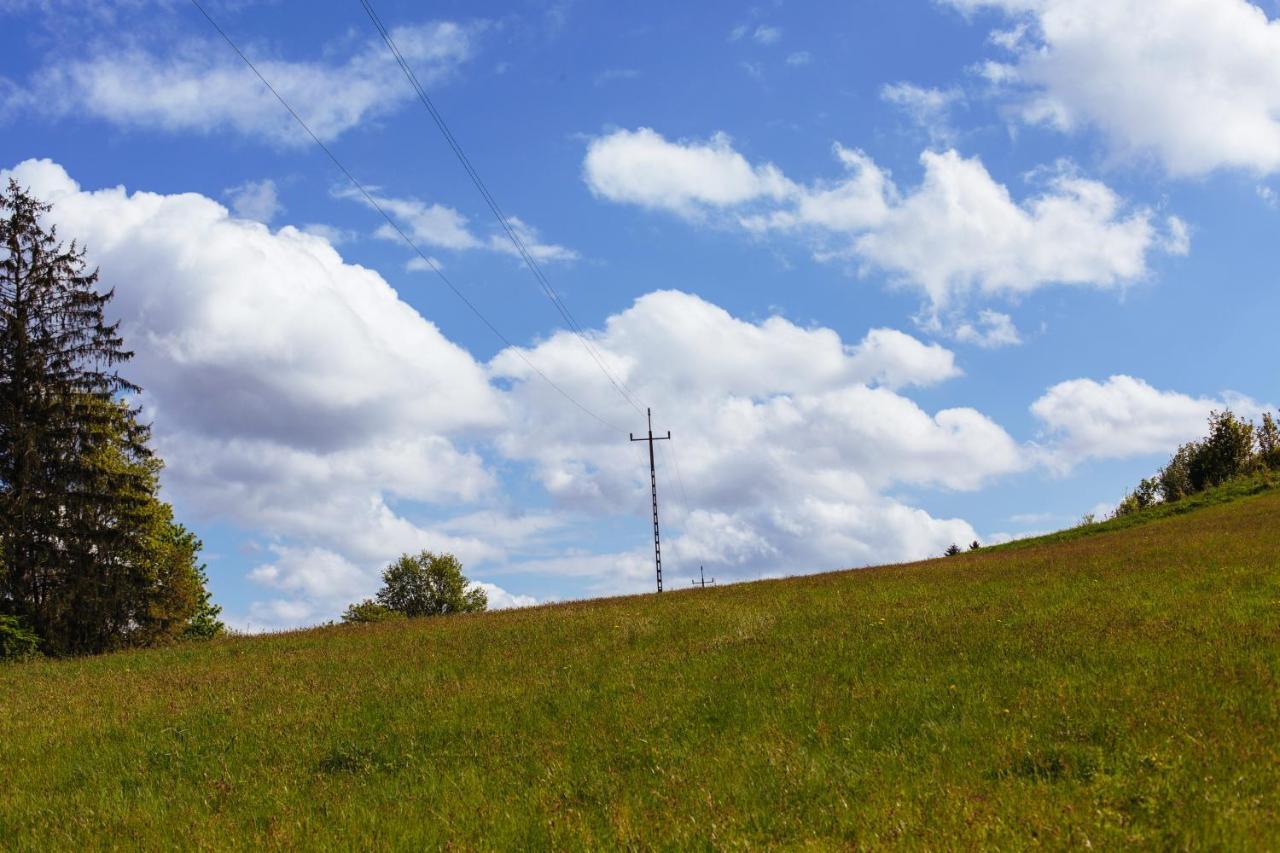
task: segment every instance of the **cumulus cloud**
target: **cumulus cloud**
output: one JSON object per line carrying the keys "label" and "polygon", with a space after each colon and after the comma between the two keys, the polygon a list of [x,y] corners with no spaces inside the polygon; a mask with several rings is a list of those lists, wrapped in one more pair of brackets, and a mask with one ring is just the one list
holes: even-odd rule
{"label": "cumulus cloud", "polygon": [[893,329],[872,329],[860,344],[850,350],[850,378],[867,383],[875,383],[895,389],[913,385],[931,385],[960,375],[953,353],[937,344],[926,345],[909,335]]}
{"label": "cumulus cloud", "polygon": [[[592,554],[570,547],[593,535],[603,518],[648,511],[644,447],[625,440],[625,429],[642,430],[644,421],[608,386],[573,334],[559,332],[521,351],[538,369],[618,428],[586,418],[537,377],[513,349],[481,365],[410,307],[373,271],[345,262],[326,238],[234,217],[222,204],[198,195],[83,189],[51,161],[26,161],[7,173],[55,204],[53,216],[63,232],[84,241],[118,292],[113,307],[138,355],[127,371],[147,389],[142,401],[168,467],[164,485],[185,517],[221,519],[252,533],[263,550],[250,575],[264,595],[241,617],[259,628],[332,618],[348,601],[376,590],[378,569],[397,554],[426,547],[455,552],[486,585],[516,572],[576,577],[600,593],[643,588],[650,582],[651,562],[642,536],[634,548]],[[688,292],[651,292],[585,335],[612,374],[657,414],[656,429],[675,428],[675,442],[659,450],[669,559],[675,576],[700,564],[729,579],[921,557],[977,535],[964,519],[933,517],[901,495],[901,489],[972,490],[1035,464],[1037,457],[983,413],[964,407],[926,410],[903,389],[936,385],[961,373],[950,350],[882,327],[847,342],[832,329],[799,325],[779,316],[746,321]],[[1085,453],[1100,431],[1071,415],[1084,404],[1037,402],[1037,413],[1065,455]],[[526,471],[551,499],[551,510],[519,514],[505,507],[500,469]],[[525,598],[485,585],[497,603],[528,604]]]}
{"label": "cumulus cloud", "polygon": [[[162,54],[140,46],[119,47],[119,41],[93,49],[88,56],[61,57],[6,94],[8,110],[24,110],[56,116],[91,115],[125,127],[191,132],[232,131],[290,145],[310,144],[308,138],[260,81],[221,41],[183,41]],[[288,60],[247,50],[257,67],[322,140],[331,140],[354,127],[391,112],[414,96],[382,41],[368,40],[344,60]],[[473,55],[473,30],[453,22],[438,22],[392,29],[393,38],[426,86],[445,81]]]}
{"label": "cumulus cloud", "polygon": [[[668,522],[679,530],[663,547],[675,563],[693,567],[701,562],[730,577],[923,556],[974,534],[962,519],[936,519],[887,495],[895,484],[967,490],[1026,466],[1022,448],[1000,427],[974,409],[958,408],[929,413],[893,388],[939,382],[957,373],[951,353],[890,330],[873,330],[859,344],[845,344],[832,329],[800,327],[780,317],[749,323],[689,293],[666,291],[647,294],[592,335],[592,343],[623,383],[656,412],[655,429],[665,431],[667,418],[679,413],[673,446],[661,450]],[[586,511],[599,505],[645,507],[648,482],[640,446],[618,441],[614,432],[576,416],[534,381],[529,366],[508,349],[490,363],[494,375],[512,383],[513,428],[500,439],[504,456],[530,461],[540,482],[560,505]],[[643,418],[611,399],[571,335],[560,333],[523,352],[526,358],[572,394],[621,422],[643,427]],[[627,577],[640,584],[651,570],[641,549],[620,562],[576,558],[568,571],[614,573],[629,565]]]}
{"label": "cumulus cloud", "polygon": [[717,134],[707,141],[670,142],[652,129],[640,128],[634,131],[620,130],[590,141],[584,164],[584,177],[592,191],[603,198],[671,211],[683,216],[697,217],[704,206],[724,207],[766,198],[780,200],[792,192],[791,185],[772,164],[754,167],[734,149],[727,134]]}
{"label": "cumulus cloud", "polygon": [[1194,397],[1179,392],[1158,390],[1139,378],[1116,374],[1103,382],[1087,379],[1076,379],[1056,384],[1031,405],[1031,411],[1042,424],[1047,441],[1045,462],[1064,471],[1085,460],[1171,453],[1181,444],[1204,436],[1209,411],[1230,408],[1241,416],[1253,418],[1265,408],[1249,398],[1238,394],[1225,394],[1218,398]]}
{"label": "cumulus cloud", "polygon": [[[407,502],[466,504],[492,493],[496,482],[469,437],[501,428],[506,405],[480,365],[402,300],[378,274],[343,261],[329,241],[287,226],[276,230],[234,216],[212,199],[193,194],[161,195],[115,188],[85,192],[55,162],[32,160],[5,172],[54,205],[53,217],[63,233],[77,235],[117,289],[112,307],[136,356],[127,373],[146,390],[143,400],[161,455],[169,461],[164,484],[188,512],[229,520],[287,545],[256,579],[316,602],[323,582],[347,589],[357,576],[342,566],[351,563],[366,572],[399,553],[431,544],[472,560],[495,559],[502,550],[492,537],[423,527],[391,507]],[[292,570],[324,551],[342,557],[311,560],[305,574]]]}
{"label": "cumulus cloud", "polygon": [[1020,344],[1022,339],[1011,317],[1007,314],[989,310],[982,310],[975,321],[966,321],[957,326],[952,335],[957,341],[974,345],[986,349],[993,349]]}
{"label": "cumulus cloud", "polygon": [[1119,154],[1151,154],[1174,175],[1200,175],[1223,167],[1273,174],[1280,166],[1280,24],[1255,3],[1237,0],[945,0],[965,12],[990,8],[1004,12],[1016,26],[995,34],[992,41],[1012,55],[1007,61],[988,61],[984,75],[1014,91],[1022,119],[1070,131],[1086,126],[1099,128]]}
{"label": "cumulus cloud", "polygon": [[1020,202],[992,176],[978,158],[965,158],[954,150],[922,153],[923,179],[917,187],[905,192],[866,153],[836,145],[833,152],[846,171],[840,179],[801,186],[771,164],[752,166],[721,133],[707,142],[670,142],[649,128],[615,131],[590,142],[583,172],[590,189],[605,199],[669,211],[696,221],[718,214],[720,220],[762,235],[772,231],[801,232],[815,241],[818,259],[858,261],[864,268],[881,270],[924,293],[935,311],[974,291],[990,297],[1015,297],[1054,283],[1113,288],[1145,277],[1152,253],[1184,254],[1190,248],[1186,225],[1173,216],[1160,221],[1151,209],[1131,208],[1106,184],[1082,177],[1067,162],[1033,176],[1042,189]]}
{"label": "cumulus cloud", "polygon": [[269,178],[259,181],[250,181],[224,190],[233,211],[240,217],[268,223],[284,210],[279,200],[275,182]]}

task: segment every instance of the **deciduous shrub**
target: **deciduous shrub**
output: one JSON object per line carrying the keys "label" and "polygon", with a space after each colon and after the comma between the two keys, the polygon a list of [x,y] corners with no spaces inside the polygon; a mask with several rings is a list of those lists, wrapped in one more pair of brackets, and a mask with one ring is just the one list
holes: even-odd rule
{"label": "deciduous shrub", "polygon": [[342,615],[342,622],[346,624],[370,624],[405,618],[404,614],[398,612],[371,599],[366,600],[350,605]]}
{"label": "deciduous shrub", "polygon": [[1211,413],[1209,435],[1198,446],[1189,463],[1189,475],[1193,491],[1200,491],[1220,484],[1247,471],[1253,454],[1254,442],[1254,428],[1251,422],[1239,419],[1230,410]]}
{"label": "deciduous shrub", "polygon": [[1169,502],[1177,501],[1193,492],[1193,488],[1190,475],[1190,464],[1193,457],[1198,451],[1199,443],[1194,442],[1182,445],[1166,465],[1157,475],[1158,489],[1162,500]]}
{"label": "deciduous shrub", "polygon": [[1270,413],[1263,413],[1261,425],[1257,429],[1256,437],[1258,449],[1258,457],[1261,465],[1271,470],[1280,470],[1280,426]]}
{"label": "deciduous shrub", "polygon": [[36,635],[25,628],[17,617],[12,616],[0,615],[0,662],[20,660],[35,656],[38,652],[39,641]]}

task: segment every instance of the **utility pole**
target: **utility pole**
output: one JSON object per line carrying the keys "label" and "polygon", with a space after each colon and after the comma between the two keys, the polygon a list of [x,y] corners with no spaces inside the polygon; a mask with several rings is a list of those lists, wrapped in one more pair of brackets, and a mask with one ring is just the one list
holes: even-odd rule
{"label": "utility pole", "polygon": [[700,565],[700,580],[691,580],[691,585],[700,587],[705,589],[706,586],[710,585],[714,586],[716,582],[714,578],[708,581],[705,577],[703,566]]}
{"label": "utility pole", "polygon": [[647,409],[648,431],[647,437],[636,438],[634,434],[630,434],[630,441],[648,441],[651,480],[652,503],[657,590],[660,594],[663,589],[661,555],[658,507],[656,483],[656,469],[654,455],[654,441],[671,439],[670,430],[665,437],[659,436],[655,438],[652,428],[651,409]]}

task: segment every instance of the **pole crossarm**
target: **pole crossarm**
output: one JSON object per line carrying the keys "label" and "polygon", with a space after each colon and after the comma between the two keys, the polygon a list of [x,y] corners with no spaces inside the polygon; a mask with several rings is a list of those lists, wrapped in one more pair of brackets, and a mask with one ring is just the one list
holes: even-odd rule
{"label": "pole crossarm", "polygon": [[663,592],[663,586],[658,504],[656,482],[656,469],[654,451],[654,441],[671,440],[671,434],[669,430],[666,436],[654,436],[652,425],[651,409],[646,409],[648,428],[647,436],[635,437],[633,433],[629,434],[631,442],[643,441],[648,443],[651,480],[652,510],[654,537],[655,565],[657,588],[658,593]]}

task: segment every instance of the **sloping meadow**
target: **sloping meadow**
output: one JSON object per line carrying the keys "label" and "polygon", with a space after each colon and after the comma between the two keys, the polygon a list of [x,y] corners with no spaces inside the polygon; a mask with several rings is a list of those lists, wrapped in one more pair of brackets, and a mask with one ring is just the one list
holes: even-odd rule
{"label": "sloping meadow", "polygon": [[0,847],[22,849],[122,847],[423,847],[724,847],[782,844],[1024,847],[1028,844],[1264,848],[1280,842],[1280,492],[1269,492],[1124,529],[902,566],[496,613],[225,640],[80,660],[34,662],[0,669]]}

